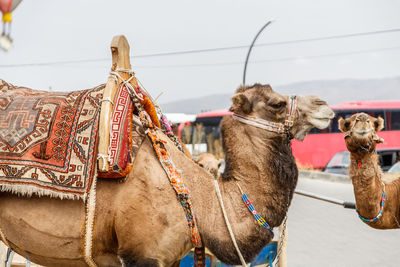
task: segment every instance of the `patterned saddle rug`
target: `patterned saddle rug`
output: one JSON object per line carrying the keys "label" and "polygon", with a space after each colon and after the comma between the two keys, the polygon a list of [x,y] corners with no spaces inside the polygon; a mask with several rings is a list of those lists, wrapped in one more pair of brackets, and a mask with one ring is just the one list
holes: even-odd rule
{"label": "patterned saddle rug", "polygon": [[60,92],[54,93],[35,90],[23,87],[16,87],[0,79],[0,191],[6,191],[29,196],[34,193],[38,195],[47,195],[56,197],[73,199],[86,197],[96,171],[96,155],[98,131],[98,123],[100,107],[104,85],[91,89],[72,92]]}

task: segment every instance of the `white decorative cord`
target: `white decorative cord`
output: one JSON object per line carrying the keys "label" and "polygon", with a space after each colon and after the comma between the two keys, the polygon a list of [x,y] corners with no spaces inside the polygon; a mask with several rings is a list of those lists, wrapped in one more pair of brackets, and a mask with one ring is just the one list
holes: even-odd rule
{"label": "white decorative cord", "polygon": [[242,266],[245,267],[247,266],[245,261],[242,255],[238,246],[233,232],[228,218],[226,212],[223,202],[221,193],[217,179],[214,179],[214,183],[216,191],[219,201],[223,214],[225,220],[226,226],[227,224],[228,231],[233,242],[235,248],[240,259]]}
{"label": "white decorative cord", "polygon": [[[141,100],[142,101],[144,100],[143,95],[137,93],[134,88],[132,84],[130,84],[130,82],[135,76],[134,77],[134,72],[130,70],[120,69],[116,69],[118,70],[112,71],[111,70],[110,75],[116,77],[118,77],[126,87],[128,90],[135,94],[135,96]],[[131,76],[130,78],[126,80],[122,78],[118,72],[124,72],[130,74]]]}
{"label": "white decorative cord", "polygon": [[105,101],[107,101],[110,102],[114,107],[114,103],[110,97],[104,97],[104,98],[100,100],[100,104],[101,103]]}
{"label": "white decorative cord", "polygon": [[101,169],[103,172],[106,168],[106,160],[110,157],[107,155],[98,153],[97,158],[97,160],[102,159],[103,161],[103,165]]}
{"label": "white decorative cord", "polygon": [[95,217],[96,205],[96,194],[97,176],[97,172],[96,170],[93,179],[86,203],[85,238],[84,250],[85,256],[84,254],[85,262],[91,267],[97,267],[97,265],[94,261],[92,248],[93,244],[93,235],[94,229],[93,231]]}

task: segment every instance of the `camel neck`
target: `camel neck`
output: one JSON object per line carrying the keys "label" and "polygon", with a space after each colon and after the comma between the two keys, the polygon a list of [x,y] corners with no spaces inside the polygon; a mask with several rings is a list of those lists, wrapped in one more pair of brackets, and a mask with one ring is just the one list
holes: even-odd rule
{"label": "camel neck", "polygon": [[383,191],[383,186],[381,183],[382,172],[378,164],[378,160],[376,155],[372,155],[368,153],[351,153],[350,159],[351,159],[349,174],[352,180],[357,207],[358,210],[361,215],[366,218],[374,218],[380,212],[380,201]]}
{"label": "camel neck", "polygon": [[380,205],[382,194],[384,189],[387,199],[384,208],[382,217],[375,222],[369,223],[370,226],[379,229],[384,229],[397,228],[399,227],[395,219],[395,215],[399,222],[400,214],[400,204],[398,200],[400,196],[400,178],[388,184],[386,183],[382,184],[382,172],[379,166],[377,156],[372,156],[366,153],[362,154],[351,153],[351,162],[349,172],[354,188],[354,192],[356,201],[356,205],[360,215],[368,219],[376,218],[380,211]]}
{"label": "camel neck", "polygon": [[274,133],[244,124],[229,117],[225,117],[221,125],[221,132],[225,157],[226,167],[222,176],[223,181],[237,180],[247,194],[254,194],[262,196],[267,195],[271,196],[275,192],[279,195],[284,194],[285,198],[281,200],[288,205],[297,182],[298,172],[292,152],[285,136]]}
{"label": "camel neck", "polygon": [[[283,138],[267,131],[246,125],[227,116],[221,123],[221,132],[224,150],[226,157],[226,169],[219,183],[225,207],[240,249],[245,259],[249,260],[267,244],[272,238],[273,234],[258,224],[243,202],[236,182],[237,180],[243,190],[251,200],[255,208],[264,219],[273,227],[280,226],[287,212],[297,180],[298,173],[290,148]],[[213,202],[213,208],[199,216],[200,226],[206,241],[207,247],[219,258],[224,259],[229,263],[230,259],[238,259],[230,264],[240,264],[221,213],[221,209],[214,193],[212,194]],[[214,221],[213,225],[204,225],[205,221]],[[202,216],[209,219],[203,221]]]}

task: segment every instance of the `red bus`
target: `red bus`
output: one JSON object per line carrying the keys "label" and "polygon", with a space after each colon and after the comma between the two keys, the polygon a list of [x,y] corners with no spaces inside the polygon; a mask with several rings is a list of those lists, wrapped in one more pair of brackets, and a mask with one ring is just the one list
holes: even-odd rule
{"label": "red bus", "polygon": [[[320,169],[324,168],[330,159],[338,152],[347,150],[343,138],[343,134],[339,131],[337,122],[339,117],[347,118],[355,113],[364,112],[374,117],[381,116],[385,121],[385,128],[378,135],[386,141],[382,144],[378,145],[378,149],[400,148],[400,101],[352,101],[330,107],[335,111],[336,115],[327,129],[321,130],[313,128],[304,141],[293,140],[292,143],[293,154],[299,164],[306,167],[310,167]],[[223,157],[222,147],[219,136],[219,125],[223,116],[231,115],[231,112],[224,110],[217,110],[198,114],[195,121],[181,125],[179,135],[194,155],[206,152],[212,153],[221,158]]]}

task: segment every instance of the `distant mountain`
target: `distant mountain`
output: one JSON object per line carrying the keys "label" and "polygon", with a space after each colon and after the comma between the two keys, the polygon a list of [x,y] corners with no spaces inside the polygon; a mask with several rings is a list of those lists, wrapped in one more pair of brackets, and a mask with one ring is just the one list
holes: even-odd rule
{"label": "distant mountain", "polygon": [[202,97],[183,100],[179,100],[162,104],[160,104],[161,108],[162,108],[163,112],[168,113],[181,113],[180,112],[188,114],[197,114],[201,112],[219,109],[225,109],[230,107],[232,94],[219,94],[215,95],[210,95]]}
{"label": "distant mountain", "polygon": [[[400,77],[392,77],[390,78],[356,80],[358,79],[325,80],[321,80],[301,82],[277,86],[272,87],[281,94],[306,94],[317,95],[324,99],[331,105],[336,105],[342,102],[361,100],[400,100]],[[176,101],[160,104],[164,112],[170,113],[181,112],[189,114],[196,114],[205,111],[228,108],[231,104],[231,99],[232,94],[223,94],[211,95],[202,97]]]}

